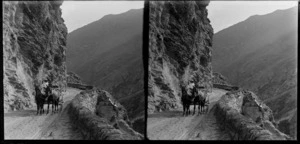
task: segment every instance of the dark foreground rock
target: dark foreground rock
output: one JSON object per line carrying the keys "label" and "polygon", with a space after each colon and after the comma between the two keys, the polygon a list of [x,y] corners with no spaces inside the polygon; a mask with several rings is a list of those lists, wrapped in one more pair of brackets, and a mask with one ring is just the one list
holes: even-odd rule
{"label": "dark foreground rock", "polygon": [[128,118],[127,113],[123,106],[113,99],[113,98],[108,92],[94,88],[93,89],[84,91],[79,94],[74,98],[70,104],[69,114],[75,125],[82,131],[82,135],[87,139],[98,140],[139,140],[143,139],[143,136],[132,129],[132,125]]}
{"label": "dark foreground rock", "polygon": [[273,113],[271,109],[258,99],[258,97],[253,93],[249,91],[241,90],[237,90],[239,91],[234,91],[226,93],[219,101],[216,105],[215,115],[220,126],[224,130],[228,131],[232,139],[237,140],[290,140],[291,138],[277,129],[277,124],[274,120]]}

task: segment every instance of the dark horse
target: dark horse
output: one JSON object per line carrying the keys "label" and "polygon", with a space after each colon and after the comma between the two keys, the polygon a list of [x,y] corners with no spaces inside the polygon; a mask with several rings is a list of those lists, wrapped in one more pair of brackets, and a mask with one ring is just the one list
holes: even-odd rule
{"label": "dark horse", "polygon": [[183,115],[189,115],[190,113],[190,106],[192,103],[195,97],[196,93],[196,89],[195,86],[192,90],[192,94],[190,95],[188,95],[186,90],[185,87],[181,86],[182,95],[181,99],[183,106]]}
{"label": "dark horse", "polygon": [[52,88],[54,88],[50,82],[46,89],[46,94],[48,95],[47,102],[48,106],[47,111],[48,114],[49,112],[49,105],[52,104],[52,113],[55,112],[59,111],[58,110],[58,107],[60,99],[60,95],[57,93],[53,93],[51,89]]}
{"label": "dark horse", "polygon": [[42,93],[38,86],[36,84],[35,87],[35,99],[37,106],[37,115],[39,114],[43,114],[44,112],[44,107],[43,107],[47,97],[47,95],[42,94]]}
{"label": "dark horse", "polygon": [[[204,109],[207,103],[206,99],[206,95],[202,93],[198,93],[193,102],[194,106],[194,110],[193,114],[195,114],[196,105],[198,104],[198,114],[200,114],[204,112]],[[207,109],[205,112],[207,112],[208,108]]]}

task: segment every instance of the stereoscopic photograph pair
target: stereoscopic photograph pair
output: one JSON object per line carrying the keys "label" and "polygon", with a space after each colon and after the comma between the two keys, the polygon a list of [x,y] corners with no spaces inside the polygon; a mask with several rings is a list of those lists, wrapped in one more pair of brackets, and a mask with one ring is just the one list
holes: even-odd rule
{"label": "stereoscopic photograph pair", "polygon": [[60,1],[3,1],[3,106],[4,140],[140,140],[144,141],[167,140],[297,140],[297,69],[298,1],[184,1]]}

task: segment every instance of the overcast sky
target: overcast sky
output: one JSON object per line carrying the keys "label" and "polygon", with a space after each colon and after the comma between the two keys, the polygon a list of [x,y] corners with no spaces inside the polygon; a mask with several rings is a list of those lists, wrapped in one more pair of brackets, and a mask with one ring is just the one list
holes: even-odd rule
{"label": "overcast sky", "polygon": [[96,21],[100,19],[104,16],[110,14],[118,14],[123,13],[131,9],[139,9],[144,7],[144,1],[64,1],[61,7],[62,11],[62,16],[68,29],[69,33],[76,29],[77,29],[92,22]]}
{"label": "overcast sky", "polygon": [[275,10],[282,9],[287,9],[292,7],[297,6],[298,1],[210,1],[208,8],[207,6],[208,12],[208,16],[211,22],[211,24],[214,29],[214,33],[216,33],[221,30],[237,23],[245,20],[251,16],[254,15],[262,15],[274,12]]}
{"label": "overcast sky", "polygon": [[[214,29],[215,33],[219,31],[232,25],[242,21],[253,15],[261,15],[269,13],[279,9],[287,9],[297,5],[297,1],[211,1],[208,7],[208,16]],[[69,33],[76,29],[81,27],[92,22],[100,19],[104,16],[110,14],[119,14],[127,11],[131,9],[138,9],[144,7],[144,1],[64,1],[61,7],[62,9],[62,16],[64,19],[68,29]]]}

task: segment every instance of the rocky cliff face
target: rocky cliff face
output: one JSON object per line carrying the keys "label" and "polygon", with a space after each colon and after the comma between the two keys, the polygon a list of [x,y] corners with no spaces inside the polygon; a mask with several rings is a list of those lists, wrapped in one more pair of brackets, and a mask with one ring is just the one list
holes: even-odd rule
{"label": "rocky cliff face", "polygon": [[213,30],[207,17],[207,11],[206,6],[208,5],[208,1],[177,1],[179,2],[171,1],[150,2],[149,47],[149,73],[148,80],[149,78],[148,89],[149,94],[148,97],[148,111],[151,112],[176,108],[181,105],[180,102],[181,93],[179,89],[179,84],[188,84],[188,82],[192,80],[201,85],[209,88],[212,86],[211,51]]}
{"label": "rocky cliff face", "polygon": [[53,79],[55,85],[59,86],[64,90],[66,86],[66,73],[65,56],[67,29],[61,16],[61,11],[60,6],[63,2],[59,1],[55,1],[51,2],[47,1],[40,2],[10,1],[12,2],[5,1],[3,4],[3,55],[4,81],[3,79],[4,87],[4,111],[19,109],[23,109],[27,107],[31,107],[34,103],[33,86],[35,84],[41,84],[41,81],[48,78]]}

